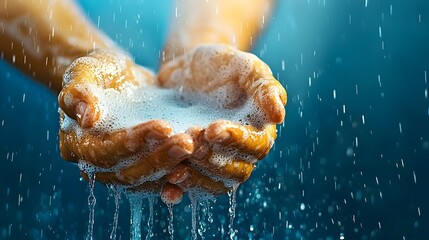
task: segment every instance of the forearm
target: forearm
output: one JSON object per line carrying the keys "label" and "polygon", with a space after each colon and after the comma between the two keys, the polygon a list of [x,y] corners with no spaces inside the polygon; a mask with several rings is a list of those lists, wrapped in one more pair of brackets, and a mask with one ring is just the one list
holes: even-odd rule
{"label": "forearm", "polygon": [[0,4],[0,51],[1,57],[8,61],[30,76],[44,84],[57,93],[61,90],[62,76],[66,68],[75,58],[80,57],[97,48],[115,47],[113,43],[93,26],[79,10],[73,1],[65,0],[14,0],[12,1],[5,1]]}
{"label": "forearm", "polygon": [[165,55],[163,60],[173,58],[200,44],[221,43],[232,45],[239,49],[245,51],[249,50],[264,25],[270,14],[274,0],[211,0],[207,1],[203,0],[176,0],[176,5],[175,14],[172,18],[171,31],[165,49]]}

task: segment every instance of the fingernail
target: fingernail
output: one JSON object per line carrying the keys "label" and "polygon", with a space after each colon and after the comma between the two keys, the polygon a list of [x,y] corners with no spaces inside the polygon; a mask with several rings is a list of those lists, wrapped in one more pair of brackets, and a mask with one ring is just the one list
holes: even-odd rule
{"label": "fingernail", "polygon": [[217,134],[217,135],[213,140],[213,142],[221,143],[225,142],[229,140],[231,136],[229,132],[226,130],[224,130]]}
{"label": "fingernail", "polygon": [[86,102],[82,101],[79,101],[76,105],[76,118],[79,123],[81,122],[82,118],[85,114],[87,106]]}
{"label": "fingernail", "polygon": [[93,126],[92,111],[91,107],[85,102],[83,101],[81,101],[77,103],[76,108],[76,118],[79,124],[82,128],[89,128]]}
{"label": "fingernail", "polygon": [[167,153],[169,157],[176,159],[181,159],[191,154],[189,152],[182,148],[177,145],[173,145],[168,151]]}
{"label": "fingernail", "polygon": [[168,181],[171,183],[176,184],[181,183],[186,180],[189,176],[190,173],[187,166],[181,166],[179,167],[169,174],[167,176]]}
{"label": "fingernail", "polygon": [[151,130],[146,136],[147,140],[148,139],[160,140],[166,137],[166,135],[165,134],[155,130]]}

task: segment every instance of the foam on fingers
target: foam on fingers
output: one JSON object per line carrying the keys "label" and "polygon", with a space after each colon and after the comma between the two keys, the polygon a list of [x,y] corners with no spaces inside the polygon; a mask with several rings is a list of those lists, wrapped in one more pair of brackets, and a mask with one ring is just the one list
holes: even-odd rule
{"label": "foam on fingers", "polygon": [[192,138],[184,134],[179,134],[168,139],[162,144],[157,147],[151,154],[144,156],[137,160],[129,166],[127,166],[120,170],[120,177],[126,182],[130,184],[135,184],[136,182],[156,179],[156,177],[177,165],[181,161],[188,157],[193,151],[193,145]]}
{"label": "foam on fingers", "polygon": [[194,168],[187,164],[181,164],[174,169],[171,173],[167,175],[167,180],[171,183],[175,184],[186,191],[191,190],[200,190],[200,192],[204,192],[210,194],[216,195],[217,194],[226,193],[228,190],[222,181],[216,181],[212,179],[208,176],[201,173]]}
{"label": "foam on fingers", "polygon": [[224,120],[220,120],[212,123],[206,128],[204,136],[207,141],[215,144],[219,144],[226,147],[230,147],[238,150],[242,153],[250,155],[260,159],[266,156],[274,143],[276,136],[276,132],[275,125],[266,126],[263,130],[259,130],[251,125],[243,125]]}
{"label": "foam on fingers", "polygon": [[172,204],[174,205],[180,203],[182,199],[183,194],[183,190],[179,187],[170,183],[166,183],[162,189],[161,198],[164,203],[168,204]]}

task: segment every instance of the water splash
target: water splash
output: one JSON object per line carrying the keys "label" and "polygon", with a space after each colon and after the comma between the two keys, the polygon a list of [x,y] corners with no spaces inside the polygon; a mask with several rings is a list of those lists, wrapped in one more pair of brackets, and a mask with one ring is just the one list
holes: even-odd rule
{"label": "water splash", "polygon": [[89,217],[87,239],[92,240],[93,238],[93,228],[95,220],[94,218],[95,212],[96,198],[94,194],[94,190],[95,180],[96,176],[95,171],[87,171],[86,174],[88,175],[89,185],[88,208],[89,206]]}
{"label": "water splash", "polygon": [[154,208],[154,204],[156,200],[157,199],[153,196],[149,196],[148,198],[149,210],[149,216],[147,224],[148,230],[146,237],[146,240],[152,239],[150,238],[154,235],[153,232],[153,228]]}
{"label": "water splash", "polygon": [[115,209],[113,221],[111,234],[110,235],[110,239],[115,240],[116,238],[116,234],[118,225],[119,211],[119,204],[121,196],[121,192],[116,188],[115,187],[111,187],[114,193]]}
{"label": "water splash", "polygon": [[235,236],[236,232],[234,229],[233,224],[235,218],[236,212],[235,214],[236,206],[236,193],[238,186],[238,184],[234,184],[232,187],[232,188],[229,192],[228,190],[229,202],[230,205],[229,210],[229,214],[230,218],[229,227],[228,225],[229,230],[228,232],[231,240],[233,240]]}
{"label": "water splash", "polygon": [[134,240],[140,240],[141,238],[141,229],[142,209],[142,197],[134,195],[130,195],[129,197],[131,213],[131,224],[130,229],[131,239]]}
{"label": "water splash", "polygon": [[169,220],[168,231],[170,235],[170,239],[173,240],[174,240],[174,230],[173,219],[174,217],[173,204],[169,204],[171,203],[167,204],[169,213]]}

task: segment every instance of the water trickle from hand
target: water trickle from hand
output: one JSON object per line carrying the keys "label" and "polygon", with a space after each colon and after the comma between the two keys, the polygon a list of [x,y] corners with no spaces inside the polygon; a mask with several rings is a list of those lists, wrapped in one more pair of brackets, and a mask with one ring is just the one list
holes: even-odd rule
{"label": "water trickle from hand", "polygon": [[238,184],[234,184],[232,188],[228,193],[229,199],[229,205],[230,203],[229,212],[230,219],[229,226],[229,230],[228,232],[231,240],[233,240],[235,236],[236,233],[233,227],[233,223],[235,218],[236,202],[236,193],[238,186]]}
{"label": "water trickle from hand", "polygon": [[141,238],[141,229],[142,209],[142,196],[130,195],[129,197],[131,213],[131,224],[130,229],[131,239],[134,240],[140,240]]}
{"label": "water trickle from hand", "polygon": [[95,209],[96,199],[94,194],[95,176],[95,172],[93,171],[87,171],[86,174],[88,175],[89,185],[88,208],[89,206],[89,216],[88,231],[86,240],[87,239],[92,240],[93,238],[93,232],[94,220]]}
{"label": "water trickle from hand", "polygon": [[191,204],[192,222],[192,230],[191,228],[192,239],[195,240],[197,239],[197,229],[196,225],[197,219],[197,213],[198,201],[197,197],[193,194],[189,194],[190,200],[191,200]]}
{"label": "water trickle from hand", "polygon": [[118,225],[119,211],[119,205],[121,196],[121,192],[115,187],[111,187],[111,190],[112,188],[114,194],[115,208],[114,217],[112,226],[112,230],[110,235],[110,239],[113,240],[117,239],[116,238],[116,234]]}
{"label": "water trickle from hand", "polygon": [[213,214],[210,209],[211,209],[210,202],[209,200],[206,201],[207,209],[207,219],[209,223],[213,223]]}
{"label": "water trickle from hand", "polygon": [[203,199],[200,204],[202,206],[201,213],[199,221],[199,224],[198,233],[201,239],[203,240],[205,239],[204,235],[208,228],[208,226],[207,222],[209,218],[210,214],[210,210],[209,199]]}
{"label": "water trickle from hand", "polygon": [[154,211],[153,207],[156,200],[155,196],[150,196],[148,197],[149,211],[149,216],[147,224],[148,230],[146,237],[146,240],[152,239],[150,238],[154,235],[153,232],[153,225]]}
{"label": "water trickle from hand", "polygon": [[170,239],[173,240],[174,240],[174,228],[173,221],[174,217],[173,204],[167,204],[168,209],[169,213],[169,220],[168,231],[170,235]]}

